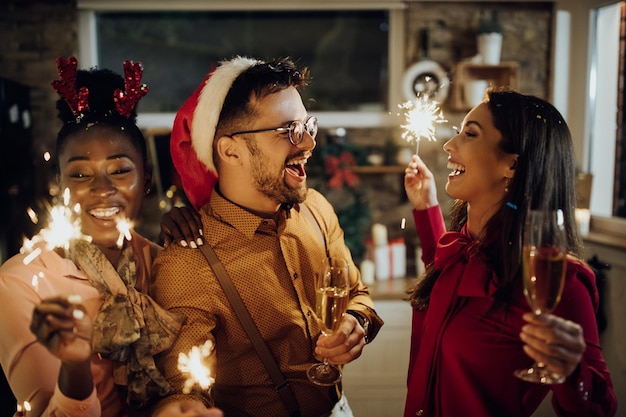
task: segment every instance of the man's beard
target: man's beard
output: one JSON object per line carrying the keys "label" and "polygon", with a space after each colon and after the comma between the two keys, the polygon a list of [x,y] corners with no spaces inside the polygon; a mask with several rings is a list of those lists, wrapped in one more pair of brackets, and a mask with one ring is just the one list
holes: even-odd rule
{"label": "man's beard", "polygon": [[292,204],[301,203],[306,199],[307,189],[306,181],[302,182],[297,188],[292,188],[287,185],[284,180],[284,176],[279,174],[273,175],[268,167],[267,159],[263,153],[251,141],[247,141],[248,147],[253,156],[252,161],[252,167],[253,179],[257,187],[258,191],[280,204]]}

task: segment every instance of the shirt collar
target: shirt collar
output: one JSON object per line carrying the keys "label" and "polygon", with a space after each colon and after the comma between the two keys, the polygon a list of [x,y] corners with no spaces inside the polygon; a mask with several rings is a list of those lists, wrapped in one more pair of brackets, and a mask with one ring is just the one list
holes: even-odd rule
{"label": "shirt collar", "polygon": [[[217,188],[214,186],[208,207],[209,212],[220,221],[228,224],[239,231],[247,237],[252,238],[258,229],[268,224],[268,221],[274,223],[274,219],[261,217],[232,202],[220,194]],[[283,222],[287,219],[286,210],[280,210],[280,218]]]}

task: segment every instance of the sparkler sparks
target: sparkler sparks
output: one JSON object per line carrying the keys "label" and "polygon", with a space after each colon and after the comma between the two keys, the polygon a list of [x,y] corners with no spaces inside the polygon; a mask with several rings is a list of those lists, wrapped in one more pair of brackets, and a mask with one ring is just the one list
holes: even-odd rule
{"label": "sparkler sparks", "polygon": [[[45,276],[43,272],[39,272],[39,273],[32,276],[31,283],[32,286],[37,292],[40,279],[43,279]],[[23,262],[26,264],[26,261]],[[40,252],[36,254],[38,254],[41,252],[39,251]]]}
{"label": "sparkler sparks", "polygon": [[130,242],[132,236],[130,231],[133,227],[133,223],[129,220],[124,218],[117,218],[116,225],[117,229],[120,233],[117,242],[117,247],[120,248],[123,246],[124,238]]}
{"label": "sparkler sparks", "polygon": [[25,417],[27,412],[31,411],[31,406],[29,402],[24,400],[23,405],[18,403],[16,409],[17,413],[14,415],[17,417]]}
{"label": "sparkler sparks", "polygon": [[406,130],[402,134],[402,138],[409,142],[414,141],[416,145],[416,154],[418,154],[420,138],[425,138],[431,141],[436,141],[435,132],[435,125],[448,121],[443,117],[443,113],[438,103],[429,99],[428,96],[419,96],[414,100],[408,101],[398,106],[404,110],[404,115],[406,123],[400,126]]}
{"label": "sparkler sparks", "polygon": [[179,353],[178,362],[178,369],[188,376],[183,388],[183,393],[189,394],[195,385],[199,385],[201,389],[206,390],[214,383],[215,379],[211,376],[211,372],[206,363],[213,349],[213,341],[207,340],[202,346],[194,346],[188,354]]}
{"label": "sparkler sparks", "polygon": [[80,211],[80,206],[75,204],[74,208],[69,208],[69,200],[70,196],[69,189],[65,189],[63,197],[63,205],[53,206],[49,211],[50,220],[48,226],[40,230],[41,231],[30,239],[25,239],[20,252],[29,254],[24,260],[24,264],[28,264],[41,253],[41,248],[35,248],[35,245],[41,242],[45,242],[47,250],[50,250],[58,247],[68,249],[71,239],[83,239],[91,241],[91,237],[82,234],[80,222],[76,216]]}
{"label": "sparkler sparks", "polygon": [[33,224],[37,224],[39,220],[37,214],[31,207],[27,208],[27,213]]}

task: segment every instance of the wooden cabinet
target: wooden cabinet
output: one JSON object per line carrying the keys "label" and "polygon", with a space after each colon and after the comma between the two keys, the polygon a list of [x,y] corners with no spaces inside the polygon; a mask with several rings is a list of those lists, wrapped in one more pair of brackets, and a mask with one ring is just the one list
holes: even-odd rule
{"label": "wooden cabinet", "polygon": [[479,64],[463,61],[457,64],[453,77],[451,100],[451,106],[453,110],[465,111],[470,109],[471,105],[467,102],[464,92],[464,86],[468,81],[475,80],[486,80],[489,86],[507,86],[516,89],[518,88],[519,70],[519,63],[515,62],[503,62],[497,65]]}

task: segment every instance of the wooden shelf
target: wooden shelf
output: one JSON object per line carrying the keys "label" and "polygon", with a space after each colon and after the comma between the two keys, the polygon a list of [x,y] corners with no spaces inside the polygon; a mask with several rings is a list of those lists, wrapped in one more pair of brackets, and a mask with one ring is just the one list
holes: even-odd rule
{"label": "wooden shelf", "polygon": [[516,89],[518,88],[519,70],[519,62],[503,62],[496,65],[478,64],[467,61],[462,61],[457,64],[454,74],[452,84],[451,105],[454,110],[468,110],[472,107],[466,101],[464,97],[463,88],[465,82],[471,80],[487,80],[490,86],[507,86]]}
{"label": "wooden shelf", "polygon": [[376,280],[373,284],[368,285],[371,295],[374,300],[405,300],[408,295],[407,293],[407,289],[413,287],[417,281],[417,277],[405,277],[403,278],[393,278],[386,280]]}
{"label": "wooden shelf", "polygon": [[385,165],[381,165],[379,166],[358,166],[352,167],[352,171],[357,174],[385,174],[404,173],[407,166],[401,165],[393,165],[389,166]]}

